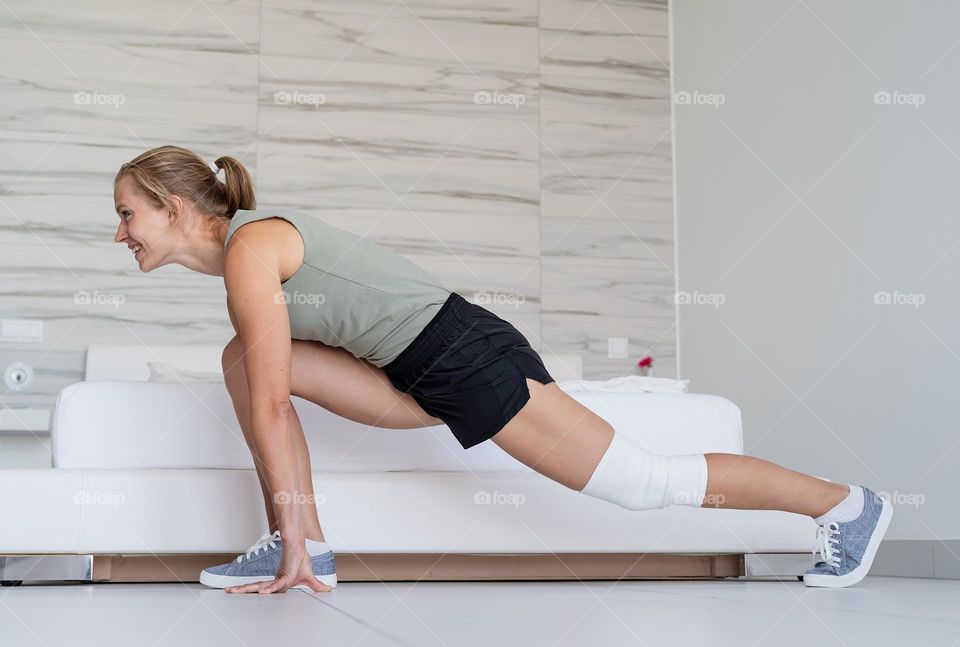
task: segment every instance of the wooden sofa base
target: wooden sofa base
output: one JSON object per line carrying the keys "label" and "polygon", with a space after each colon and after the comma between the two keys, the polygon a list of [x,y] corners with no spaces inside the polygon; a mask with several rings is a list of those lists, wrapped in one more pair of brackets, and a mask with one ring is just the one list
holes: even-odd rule
{"label": "wooden sofa base", "polygon": [[[420,581],[559,580],[672,579],[707,579],[743,576],[745,571],[743,554],[647,554],[625,553],[513,554],[444,554],[422,553],[400,554],[369,554],[338,553],[336,557],[338,581]],[[233,554],[165,555],[94,555],[93,580],[99,582],[197,582],[200,571],[209,566],[223,563],[235,558]]]}

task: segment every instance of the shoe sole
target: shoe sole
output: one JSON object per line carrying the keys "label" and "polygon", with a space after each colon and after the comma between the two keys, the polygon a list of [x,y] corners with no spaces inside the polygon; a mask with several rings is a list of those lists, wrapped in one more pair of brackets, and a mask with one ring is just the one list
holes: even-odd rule
{"label": "shoe sole", "polygon": [[893,505],[884,499],[878,521],[869,541],[859,566],[850,572],[841,576],[817,574],[804,575],[803,580],[806,585],[812,587],[821,587],[836,588],[847,587],[859,582],[868,574],[877,550],[890,522],[893,512]]}
{"label": "shoe sole", "polygon": [[[202,571],[199,578],[200,583],[212,588],[217,588],[222,589],[234,586],[239,586],[252,583],[275,580],[275,577],[252,576],[243,577],[218,575]],[[315,578],[320,582],[333,588],[337,587],[337,577],[335,573],[327,575],[315,575]],[[289,588],[308,590],[312,590],[307,584],[299,584]]]}

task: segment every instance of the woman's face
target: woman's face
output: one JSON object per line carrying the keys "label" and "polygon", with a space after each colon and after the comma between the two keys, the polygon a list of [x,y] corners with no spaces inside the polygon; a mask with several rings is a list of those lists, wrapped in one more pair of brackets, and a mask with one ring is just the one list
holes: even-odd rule
{"label": "woman's face", "polygon": [[127,245],[134,254],[142,272],[147,272],[168,262],[167,258],[172,250],[175,237],[169,222],[166,210],[156,207],[149,201],[130,176],[126,175],[118,183],[115,193],[115,207],[120,221],[114,241]]}

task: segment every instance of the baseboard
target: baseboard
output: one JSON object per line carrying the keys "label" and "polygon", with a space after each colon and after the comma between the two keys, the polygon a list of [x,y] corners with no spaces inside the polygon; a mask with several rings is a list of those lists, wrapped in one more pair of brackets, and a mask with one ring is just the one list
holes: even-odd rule
{"label": "baseboard", "polygon": [[941,579],[960,579],[960,540],[885,540],[881,543],[869,575],[876,575]]}

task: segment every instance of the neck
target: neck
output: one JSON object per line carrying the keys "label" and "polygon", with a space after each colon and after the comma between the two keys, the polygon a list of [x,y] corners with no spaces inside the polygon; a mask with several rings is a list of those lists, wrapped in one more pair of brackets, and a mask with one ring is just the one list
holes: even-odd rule
{"label": "neck", "polygon": [[213,227],[203,226],[202,221],[197,218],[198,226],[189,232],[182,244],[178,246],[178,252],[174,262],[194,271],[213,276],[224,276],[224,242],[230,221],[217,222]]}

